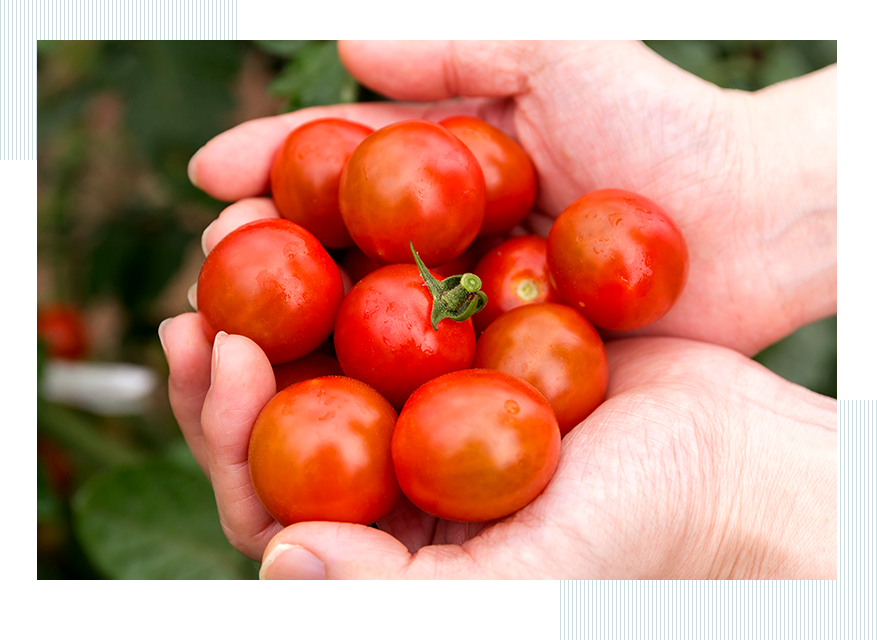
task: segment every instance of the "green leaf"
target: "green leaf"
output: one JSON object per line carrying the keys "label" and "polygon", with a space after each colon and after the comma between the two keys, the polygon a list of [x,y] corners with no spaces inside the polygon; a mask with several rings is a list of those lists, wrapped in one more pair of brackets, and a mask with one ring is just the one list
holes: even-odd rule
{"label": "green leaf", "polygon": [[306,40],[258,40],[253,43],[264,52],[277,57],[289,59],[296,55],[300,50],[313,41]]}
{"label": "green leaf", "polygon": [[804,387],[827,396],[837,398],[837,317],[833,316],[806,326],[757,354],[754,359],[781,376]]}
{"label": "green leaf", "polygon": [[178,463],[159,459],[135,466],[119,467],[89,479],[73,497],[74,522],[76,534],[91,562],[107,577],[115,579],[242,579],[255,577],[254,564],[233,549],[223,535],[212,490],[202,473],[183,469]]}
{"label": "green leaf", "polygon": [[283,68],[269,86],[269,92],[286,100],[286,110],[291,110],[313,106],[352,102],[358,98],[359,87],[357,83],[340,62],[335,41],[314,41],[301,48],[297,53]]}

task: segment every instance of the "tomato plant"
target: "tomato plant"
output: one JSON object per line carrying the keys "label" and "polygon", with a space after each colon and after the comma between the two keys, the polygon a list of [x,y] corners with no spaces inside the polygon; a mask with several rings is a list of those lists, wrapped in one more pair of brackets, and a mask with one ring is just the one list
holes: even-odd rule
{"label": "tomato plant", "polygon": [[338,360],[345,374],[365,382],[375,388],[397,408],[401,408],[408,397],[417,387],[436,376],[470,366],[474,357],[475,334],[471,319],[458,322],[451,319],[441,320],[433,329],[432,318],[434,299],[417,266],[408,264],[395,264],[382,267],[368,274],[352,288],[341,304],[335,323],[334,342]]}
{"label": "tomato plant", "polygon": [[473,367],[495,369],[517,376],[531,384],[547,399],[555,414],[562,436],[567,433],[589,415],[605,398],[609,374],[607,356],[603,342],[596,330],[583,316],[570,307],[554,303],[539,303],[514,308],[500,316],[478,338]]}
{"label": "tomato plant", "polygon": [[265,509],[283,526],[306,520],[324,520],[370,524],[387,514],[402,496],[393,469],[390,446],[397,414],[387,401],[365,383],[349,378],[333,376],[313,379],[295,384],[279,392],[263,409],[257,419],[250,437],[248,458],[252,484]]}
{"label": "tomato plant", "polygon": [[559,458],[560,432],[554,415],[546,400],[529,384],[514,376],[500,371],[469,369],[447,374],[429,381],[412,394],[400,413],[392,439],[392,455],[398,480],[404,494],[419,508],[440,518],[468,522],[486,521],[506,516],[527,505],[544,489],[554,472]]}
{"label": "tomato plant", "polygon": [[638,194],[618,189],[603,189],[586,194],[567,207],[553,224],[548,236],[547,259],[551,282],[562,300],[579,311],[596,326],[606,329],[620,331],[642,328],[664,316],[676,302],[685,284],[688,271],[688,254],[686,244],[678,227],[656,203]]}
{"label": "tomato plant", "polygon": [[467,116],[453,116],[439,122],[464,142],[477,158],[484,175],[487,193],[484,220],[478,235],[490,235],[506,233],[520,223],[531,209],[535,200],[537,187],[535,171],[529,156],[518,143],[499,129],[478,118]]}
{"label": "tomato plant", "polygon": [[510,309],[523,305],[544,302],[561,302],[550,283],[547,267],[546,251],[547,241],[544,237],[532,235],[512,238],[504,241],[487,251],[472,271],[482,280],[482,289],[489,299],[483,311],[473,317],[476,333],[480,334],[499,316]]}
{"label": "tomato plant", "polygon": [[356,146],[374,130],[369,127],[338,118],[324,118],[309,122],[292,131],[288,136],[274,158],[270,175],[272,197],[281,215],[309,230],[326,247],[336,248],[350,246],[353,242],[342,221],[338,201],[338,189],[342,170]]}
{"label": "tomato plant", "polygon": [[422,120],[410,120],[389,125],[368,136],[354,151],[342,172],[339,193],[341,215],[348,232],[366,255],[383,264],[413,262],[408,243],[413,242],[426,265],[431,267],[448,261],[462,253],[477,235],[484,218],[486,191],[483,174],[475,156],[456,136],[438,124]]}
{"label": "tomato plant", "polygon": [[339,268],[313,235],[297,224],[284,219],[262,219],[241,226],[224,237],[206,257],[197,284],[197,306],[207,333],[212,339],[219,330],[249,337],[263,349],[272,364],[278,364],[299,358],[319,346],[332,332],[335,315],[343,296],[343,286]]}
{"label": "tomato plant", "polygon": [[37,337],[45,343],[48,356],[65,359],[80,359],[86,356],[89,348],[89,341],[81,312],[72,305],[60,303],[53,303],[38,309],[37,318]]}

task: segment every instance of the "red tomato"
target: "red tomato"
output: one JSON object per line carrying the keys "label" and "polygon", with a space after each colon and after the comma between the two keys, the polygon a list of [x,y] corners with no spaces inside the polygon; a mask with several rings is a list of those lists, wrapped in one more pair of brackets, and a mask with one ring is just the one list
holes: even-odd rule
{"label": "red tomato", "polygon": [[89,342],[82,316],[78,309],[70,305],[59,303],[53,303],[38,310],[37,319],[37,337],[45,342],[49,357],[68,359],[81,359],[88,353]]}
{"label": "red tomato", "polygon": [[469,369],[448,374],[429,381],[412,394],[399,416],[392,440],[392,455],[397,477],[404,494],[419,508],[437,517],[455,521],[478,522],[504,517],[527,505],[544,489],[554,472],[559,458],[560,432],[554,415],[546,400],[529,384],[504,372],[479,369]]}
{"label": "red tomato", "polygon": [[344,374],[337,360],[328,354],[318,351],[314,351],[293,361],[273,366],[277,392],[298,382],[320,377],[336,375],[340,376]]}
{"label": "red tomato", "polygon": [[207,335],[212,338],[219,331],[247,336],[262,348],[273,365],[299,358],[318,347],[332,332],[335,315],[343,297],[343,284],[338,267],[314,236],[298,225],[283,219],[262,219],[241,226],[224,237],[206,257],[197,283],[197,305],[204,322]]}
{"label": "red tomato", "polygon": [[435,331],[431,325],[432,297],[415,265],[397,264],[382,267],[366,276],[352,288],[342,303],[337,315],[334,338],[337,357],[345,374],[365,382],[376,389],[397,408],[401,407],[412,392],[424,382],[442,374],[469,367],[474,356],[475,335],[471,320],[459,322],[448,319],[442,320]]}
{"label": "red tomato", "polygon": [[390,446],[397,414],[385,399],[364,383],[346,377],[322,377],[295,384],[279,392],[264,408],[257,419],[250,437],[248,461],[252,483],[258,497],[269,514],[284,526],[303,521],[335,521],[371,524],[386,515],[402,496],[393,469]]}
{"label": "red tomato", "polygon": [[577,310],[595,325],[610,330],[621,331],[641,328],[663,317],[676,302],[686,282],[688,269],[688,254],[686,244],[680,230],[656,203],[640,195],[619,189],[605,189],[586,194],[570,205],[555,221],[548,236],[547,257],[552,284],[563,301]]}
{"label": "red tomato", "polygon": [[491,324],[478,339],[473,367],[500,370],[519,377],[531,384],[546,398],[554,411],[562,435],[566,434],[588,416],[605,398],[609,373],[607,357],[603,342],[594,327],[582,316],[570,307],[553,303],[540,303],[518,307],[506,312]]}
{"label": "red tomato", "polygon": [[544,302],[561,302],[550,283],[547,267],[546,254],[547,240],[540,236],[531,235],[512,238],[495,246],[484,255],[472,271],[482,279],[482,290],[487,295],[488,301],[484,309],[473,317],[476,333],[480,334],[497,318],[510,309],[523,305]]}
{"label": "red tomato", "polygon": [[477,158],[484,175],[487,192],[484,221],[478,235],[502,234],[509,231],[522,221],[532,208],[536,194],[536,175],[530,158],[519,144],[497,128],[477,118],[466,116],[454,116],[439,122],[461,139]]}
{"label": "red tomato", "polygon": [[486,191],[483,174],[476,158],[458,138],[437,123],[420,120],[409,120],[386,126],[367,137],[354,151],[342,173],[339,194],[339,202],[343,221],[353,239],[366,255],[383,264],[414,262],[408,243],[412,242],[426,265],[433,266],[449,261],[464,251],[476,236],[484,218]]}
{"label": "red tomato", "polygon": [[275,157],[270,174],[272,196],[279,212],[285,218],[299,224],[315,235],[325,247],[339,248],[348,246],[353,243],[342,221],[338,201],[338,191],[341,172],[353,151],[360,142],[374,131],[369,127],[338,118],[323,118],[306,123],[290,133]]}

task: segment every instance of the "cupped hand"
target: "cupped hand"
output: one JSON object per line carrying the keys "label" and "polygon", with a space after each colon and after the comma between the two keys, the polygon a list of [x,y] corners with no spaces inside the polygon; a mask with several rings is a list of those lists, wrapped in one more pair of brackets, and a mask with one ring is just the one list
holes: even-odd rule
{"label": "cupped hand", "polygon": [[836,551],[836,403],[784,380],[734,351],[697,342],[670,338],[632,338],[607,344],[612,375],[606,402],[563,439],[559,467],[546,489],[531,505],[497,522],[469,524],[437,520],[404,500],[374,528],[352,524],[305,522],[282,529],[262,508],[249,481],[247,450],[249,435],[258,412],[274,393],[273,371],[261,351],[245,337],[220,335],[204,370],[205,343],[195,313],[172,319],[162,330],[176,397],[196,404],[203,396],[203,410],[183,430],[213,484],[226,537],[239,551],[263,562],[263,578],[824,578],[833,576]]}
{"label": "cupped hand", "polygon": [[321,116],[344,117],[376,128],[405,118],[439,119],[457,113],[475,114],[516,137],[534,161],[539,179],[538,212],[528,220],[535,232],[546,234],[553,218],[582,194],[598,188],[616,187],[638,192],[658,202],[682,228],[692,257],[689,281],[679,301],[667,316],[635,334],[680,336],[728,346],[750,355],[807,323],[836,312],[836,96],[836,77],[834,67],[754,94],[722,90],[670,64],[638,42],[407,42],[341,42],[339,51],[343,62],[362,83],[392,98],[412,102],[356,104],[314,108],[245,123],[209,141],[190,162],[190,176],[206,193],[230,202],[267,193],[270,164],[285,136],[298,125]]}

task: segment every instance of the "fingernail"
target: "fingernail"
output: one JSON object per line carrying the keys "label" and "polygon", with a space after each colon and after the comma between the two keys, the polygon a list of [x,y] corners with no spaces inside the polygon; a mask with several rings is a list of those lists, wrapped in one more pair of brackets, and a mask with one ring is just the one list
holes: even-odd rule
{"label": "fingernail", "polygon": [[187,294],[187,298],[190,305],[193,309],[197,311],[197,282],[188,289]]}
{"label": "fingernail", "polygon": [[306,549],[298,545],[280,544],[271,551],[260,568],[260,579],[265,580],[279,579],[296,580],[319,580],[325,578],[325,568],[322,562],[314,555]]}
{"label": "fingernail", "polygon": [[214,225],[216,221],[215,220],[206,227],[202,233],[201,240],[201,244],[202,250],[205,256],[208,254],[208,251],[206,243],[206,239],[208,234],[210,230]]}
{"label": "fingernail", "polygon": [[167,360],[167,349],[165,345],[164,338],[164,331],[169,322],[170,322],[171,318],[168,318],[161,322],[158,328],[158,335],[162,349]]}
{"label": "fingernail", "polygon": [[196,177],[196,168],[199,156],[204,148],[202,146],[192,157],[189,162],[187,168],[187,174],[190,181],[196,187],[200,188],[197,182]]}
{"label": "fingernail", "polygon": [[210,377],[210,386],[213,386],[219,364],[220,356],[219,352],[222,345],[225,341],[228,335],[226,332],[220,331],[216,335],[214,339],[212,354]]}

